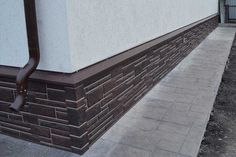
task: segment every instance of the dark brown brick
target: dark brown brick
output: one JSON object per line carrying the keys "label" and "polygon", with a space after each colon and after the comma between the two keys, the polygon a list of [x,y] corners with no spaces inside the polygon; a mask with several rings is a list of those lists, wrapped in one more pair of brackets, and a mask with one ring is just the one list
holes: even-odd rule
{"label": "dark brown brick", "polygon": [[[111,112],[115,120],[118,120],[121,116],[122,115],[126,112],[124,111],[128,111],[128,109],[127,109],[122,106],[118,106],[111,111]],[[131,104],[133,105],[135,103],[132,102]]]}
{"label": "dark brown brick", "polygon": [[3,102],[0,101],[0,111],[9,112],[11,112],[9,108],[10,104],[11,103]]}
{"label": "dark brown brick", "polygon": [[38,116],[33,114],[27,113],[22,113],[24,122],[30,123],[33,124],[38,124]]}
{"label": "dark brown brick", "polygon": [[103,98],[103,88],[104,87],[100,86],[94,89],[88,93],[87,92],[88,105],[89,107],[93,105],[99,101]]}
{"label": "dark brown brick", "polygon": [[48,98],[48,99],[57,101],[64,102],[65,100],[65,98],[66,94],[64,90],[54,89],[47,88]]}
{"label": "dark brown brick", "polygon": [[8,128],[16,130],[25,132],[29,132],[30,130],[30,128],[23,126],[22,126],[15,124],[4,122],[0,121],[0,125],[6,128]]}
{"label": "dark brown brick", "polygon": [[115,79],[112,79],[108,80],[108,81],[104,83],[103,87],[104,91],[102,92],[107,93],[108,92],[115,87],[116,83]]}
{"label": "dark brown brick", "polygon": [[3,87],[11,88],[15,89],[16,88],[16,84],[11,82],[8,82],[0,81],[0,86]]}
{"label": "dark brown brick", "polygon": [[[4,112],[1,112],[0,110],[0,119],[3,118],[8,118],[8,114]],[[1,105],[1,104],[0,103],[0,105]]]}
{"label": "dark brown brick", "polygon": [[95,75],[89,79],[87,80],[87,84],[85,88],[84,87],[85,91],[86,92],[87,92],[91,91],[95,88],[99,86],[103,86],[101,85],[103,84],[111,78],[111,75],[110,74],[106,75],[106,73],[97,73],[99,74]]}
{"label": "dark brown brick", "polygon": [[14,120],[7,118],[0,117],[0,121],[7,123],[16,125],[24,127],[29,128],[30,124],[20,121]]}
{"label": "dark brown brick", "polygon": [[79,154],[84,154],[89,148],[89,143],[87,143],[83,148],[79,148],[72,146],[71,148],[72,152]]}
{"label": "dark brown brick", "polygon": [[89,120],[87,120],[87,125],[89,128],[93,125],[98,121],[98,116],[95,116],[95,117]]}
{"label": "dark brown brick", "polygon": [[54,122],[52,122],[44,120],[40,120],[39,122],[40,126],[43,126],[48,128],[52,128],[65,131],[69,131],[69,129],[67,125]]}
{"label": "dark brown brick", "polygon": [[[28,91],[28,97],[36,98],[47,99],[47,93],[40,93],[36,92]],[[31,100],[32,99],[30,99],[32,102],[36,102],[34,100],[36,99]]]}
{"label": "dark brown brick", "polygon": [[81,108],[77,110],[77,109],[72,108],[68,108],[68,119],[70,124],[78,126],[82,124],[87,120],[86,118],[86,114],[85,110],[86,112],[86,107],[81,107]]}
{"label": "dark brown brick", "polygon": [[22,121],[23,121],[23,119],[22,115],[12,114],[10,114],[9,117],[9,119],[13,120]]}
{"label": "dark brown brick", "polygon": [[51,117],[55,117],[55,108],[52,108],[50,107],[37,104],[30,103],[29,106],[29,108],[30,112],[35,114],[47,116]]}
{"label": "dark brown brick", "polygon": [[71,125],[69,126],[70,130],[70,134],[77,136],[82,136],[82,135],[86,133],[84,132],[86,132],[88,127],[87,124],[88,123],[85,123],[80,126],[75,126]]}
{"label": "dark brown brick", "polygon": [[53,107],[66,108],[67,106],[65,102],[62,102],[51,100],[39,98],[36,98],[35,103],[44,105]]}
{"label": "dark brown brick", "polygon": [[98,114],[101,110],[101,106],[100,108],[101,104],[102,103],[98,103],[94,105],[93,106],[86,110],[87,120],[91,119],[92,118]]}
{"label": "dark brown brick", "polygon": [[70,147],[71,145],[71,141],[69,137],[67,137],[56,135],[52,135],[52,142],[53,144],[65,147]]}
{"label": "dark brown brick", "polygon": [[74,101],[66,100],[66,103],[67,107],[75,108],[79,108],[83,106],[87,106],[87,99],[83,98],[77,101]]}
{"label": "dark brown brick", "polygon": [[10,77],[6,77],[8,76],[4,77],[0,77],[0,81],[4,82],[15,83],[15,80],[17,79]]}
{"label": "dark brown brick", "polygon": [[28,90],[31,91],[35,92],[46,93],[46,83],[42,83],[37,81],[29,81],[28,84]]}
{"label": "dark brown brick", "polygon": [[89,139],[88,141],[88,136],[86,132],[85,134],[79,137],[78,136],[70,135],[72,144],[72,146],[79,148],[82,148],[88,143]]}
{"label": "dark brown brick", "polygon": [[68,123],[68,121],[66,120],[59,119],[55,117],[50,117],[38,115],[40,121],[41,120],[45,120],[46,121],[58,123],[67,125]]}
{"label": "dark brown brick", "polygon": [[20,138],[30,141],[35,142],[39,142],[40,141],[38,137],[30,133],[20,132],[19,135]]}
{"label": "dark brown brick", "polygon": [[14,96],[13,89],[8,88],[0,87],[0,101],[11,102],[15,101],[14,100]]}
{"label": "dark brown brick", "polygon": [[67,113],[63,112],[56,112],[56,117],[59,119],[68,120],[68,116]]}
{"label": "dark brown brick", "polygon": [[70,133],[70,132],[57,129],[51,129],[51,133],[57,135],[64,136],[65,137],[69,137]]}
{"label": "dark brown brick", "polygon": [[114,121],[113,117],[110,117],[108,118],[102,122],[99,126],[97,126],[95,130],[91,131],[89,135],[88,135],[90,140],[93,141],[94,141],[101,135],[105,132],[108,127],[109,129],[109,127],[112,123]]}
{"label": "dark brown brick", "polygon": [[145,67],[144,64],[144,62],[142,62],[136,65],[135,66],[134,71],[135,69],[135,73],[136,75],[142,72],[144,67]]}
{"label": "dark brown brick", "polygon": [[107,107],[108,106],[107,103],[109,102],[114,98],[112,93],[108,95],[102,99],[101,104],[101,108]]}
{"label": "dark brown brick", "polygon": [[84,97],[85,95],[84,86],[82,85],[79,86],[74,88],[70,87],[66,87],[65,89],[66,99],[69,100],[73,100],[75,101],[80,99]]}
{"label": "dark brown brick", "polygon": [[118,84],[120,85],[115,88],[114,89],[112,92],[112,93],[115,97],[119,95],[121,94],[119,93],[121,93],[127,88],[125,84],[121,83],[123,84]]}
{"label": "dark brown brick", "polygon": [[5,134],[15,137],[19,137],[20,135],[19,131],[17,130],[11,129],[6,127],[0,126],[0,131]]}
{"label": "dark brown brick", "polygon": [[109,112],[109,108],[107,108],[103,109],[98,115],[99,120],[100,119],[106,116]]}
{"label": "dark brown brick", "polygon": [[133,71],[134,71],[134,67],[135,67],[134,63],[132,63],[122,68],[122,71],[124,75],[125,75]]}
{"label": "dark brown brick", "polygon": [[51,144],[52,143],[52,139],[50,138],[45,137],[41,136],[37,136],[35,135],[40,142],[41,143],[50,143]]}
{"label": "dark brown brick", "polygon": [[110,110],[111,110],[117,106],[118,106],[118,104],[117,100],[113,100],[111,101],[107,104]]}
{"label": "dark brown brick", "polygon": [[31,125],[31,133],[35,135],[41,136],[49,138],[51,137],[50,130],[49,128],[44,127],[35,125]]}
{"label": "dark brown brick", "polygon": [[124,84],[125,83],[131,79],[135,76],[135,72],[133,69],[133,71],[125,75],[124,75],[118,79],[116,81],[118,87],[120,84]]}
{"label": "dark brown brick", "polygon": [[110,110],[104,110],[104,111],[99,113],[97,120],[93,122],[93,123],[89,125],[88,130],[89,133],[94,130],[96,130],[97,127],[103,123],[109,119],[112,119],[113,117],[113,113],[111,112],[108,111]]}

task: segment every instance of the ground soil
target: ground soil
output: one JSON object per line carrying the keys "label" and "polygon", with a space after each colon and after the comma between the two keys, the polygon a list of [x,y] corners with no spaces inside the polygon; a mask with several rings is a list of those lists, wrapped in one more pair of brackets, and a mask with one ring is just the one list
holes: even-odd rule
{"label": "ground soil", "polygon": [[211,114],[210,120],[209,122],[203,139],[198,157],[236,157],[236,40],[234,40],[230,55],[228,60],[219,90],[215,101],[213,110]]}

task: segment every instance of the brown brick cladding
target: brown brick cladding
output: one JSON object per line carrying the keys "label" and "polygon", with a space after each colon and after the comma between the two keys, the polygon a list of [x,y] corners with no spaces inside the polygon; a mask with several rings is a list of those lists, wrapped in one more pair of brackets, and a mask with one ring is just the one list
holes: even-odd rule
{"label": "brown brick cladding", "polygon": [[218,23],[218,18],[217,16],[209,20],[150,48],[137,55],[127,59],[112,67],[80,82],[73,86],[69,86],[45,82],[42,80],[30,80],[29,87],[28,98],[26,104],[20,113],[14,113],[8,109],[10,104],[15,99],[16,93],[15,79],[10,77],[0,77],[0,131],[5,134],[38,143],[59,148],[81,154],[85,152],[93,142],[94,142],[137,102],[156,84],[196,47],[209,33],[217,27]]}

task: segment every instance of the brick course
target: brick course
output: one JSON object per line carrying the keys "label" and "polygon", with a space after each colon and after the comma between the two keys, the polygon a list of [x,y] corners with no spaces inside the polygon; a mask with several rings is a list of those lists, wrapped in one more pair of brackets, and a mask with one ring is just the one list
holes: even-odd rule
{"label": "brick course", "polygon": [[85,152],[89,147],[93,143],[138,101],[156,84],[183,59],[212,31],[218,26],[218,15],[187,30],[151,47],[132,57],[128,58],[117,64],[109,68],[90,77],[78,82],[72,86],[39,80],[29,79],[29,88],[27,101],[24,107],[19,113],[14,113],[8,109],[10,103],[14,101],[16,93],[15,79],[8,76],[0,76],[0,131],[5,134],[19,138],[58,148],[75,152],[81,154]]}

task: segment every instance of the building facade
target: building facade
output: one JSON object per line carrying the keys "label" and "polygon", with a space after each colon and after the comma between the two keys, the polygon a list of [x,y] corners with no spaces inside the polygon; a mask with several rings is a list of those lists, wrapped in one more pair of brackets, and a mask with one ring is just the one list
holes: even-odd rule
{"label": "building facade", "polygon": [[[39,0],[35,1],[35,16],[27,14],[27,7],[31,6],[29,0],[0,0],[0,44],[0,131],[5,134],[42,144],[82,154],[108,129],[152,88],[156,84],[197,46],[202,42],[207,35],[217,27],[219,18],[218,13],[218,0],[181,0],[177,1],[145,0],[127,0],[115,1],[101,0],[97,1],[91,0]],[[12,111],[9,107],[17,98],[19,91],[15,81],[19,71],[27,62],[30,56],[28,52],[36,52],[40,53],[40,61],[37,67],[25,82],[27,85],[25,89],[24,101],[18,112]],[[37,48],[31,47],[34,40]],[[32,6],[28,11],[32,13]],[[34,35],[29,36],[30,32]]]}

